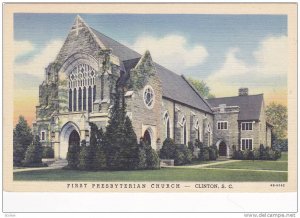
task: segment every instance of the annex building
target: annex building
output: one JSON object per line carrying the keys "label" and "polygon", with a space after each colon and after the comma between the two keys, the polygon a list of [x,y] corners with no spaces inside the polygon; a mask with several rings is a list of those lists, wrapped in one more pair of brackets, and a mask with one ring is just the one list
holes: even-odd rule
{"label": "annex building", "polygon": [[147,51],[142,55],[88,26],[78,15],[62,47],[54,60],[45,70],[45,79],[39,88],[39,104],[36,108],[36,121],[33,127],[34,132],[40,136],[41,141],[44,146],[53,146],[55,153],[55,158],[65,159],[68,150],[69,144],[78,143],[82,140],[89,142],[90,129],[89,122],[93,122],[100,128],[105,128],[108,123],[110,110],[112,106],[111,95],[114,91],[114,87],[119,86],[126,90],[124,94],[126,105],[127,116],[131,119],[133,127],[138,138],[142,137],[149,142],[154,149],[160,149],[164,140],[168,137],[173,138],[175,143],[186,144],[190,141],[201,140],[205,146],[217,145],[222,156],[230,156],[233,144],[242,149],[258,147],[260,143],[266,145],[270,142],[271,126],[266,124],[264,112],[263,95],[254,96],[246,95],[229,98],[218,98],[206,101],[197,91],[184,76],[179,75],[154,62],[151,58],[151,54]]}

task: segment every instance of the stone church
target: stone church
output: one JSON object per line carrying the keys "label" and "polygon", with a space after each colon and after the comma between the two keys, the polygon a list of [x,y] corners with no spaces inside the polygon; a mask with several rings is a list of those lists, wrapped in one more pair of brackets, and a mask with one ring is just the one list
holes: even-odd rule
{"label": "stone church", "polygon": [[108,123],[110,111],[112,106],[111,95],[114,91],[114,86],[122,86],[126,90],[124,94],[126,105],[127,116],[131,119],[135,132],[138,138],[142,137],[149,142],[154,149],[160,149],[164,140],[168,137],[173,138],[176,143],[185,144],[198,139],[208,146],[213,144],[213,123],[214,115],[210,106],[187,80],[184,76],[179,75],[152,61],[151,54],[147,51],[142,55],[121,44],[87,25],[78,15],[62,47],[54,60],[45,70],[45,79],[39,88],[39,104],[36,108],[36,121],[33,126],[34,132],[39,135],[43,146],[50,146],[54,148],[56,159],[65,159],[70,143],[78,143],[82,140],[89,142],[90,130],[89,122],[93,122],[100,128],[105,128]]}

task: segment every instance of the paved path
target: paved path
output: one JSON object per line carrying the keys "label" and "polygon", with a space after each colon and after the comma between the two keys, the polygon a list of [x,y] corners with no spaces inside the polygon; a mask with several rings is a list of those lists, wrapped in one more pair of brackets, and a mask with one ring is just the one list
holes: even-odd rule
{"label": "paved path", "polygon": [[29,168],[13,169],[13,172],[18,172],[33,171],[41,170],[56,169],[60,169],[63,167],[59,166],[54,166],[56,167],[41,167]]}
{"label": "paved path", "polygon": [[210,163],[204,164],[195,165],[183,166],[168,166],[166,167],[179,168],[204,168],[210,166],[212,166],[221,164],[225,164],[235,162],[239,162],[242,160],[225,160],[227,161],[222,161]]}
{"label": "paved path", "polygon": [[270,170],[266,170],[260,169],[261,170],[249,169],[239,169],[223,168],[216,168],[211,167],[207,168],[202,168],[205,169],[219,170],[240,171],[245,171],[250,172],[248,171],[257,172],[274,172],[287,173],[288,171]]}

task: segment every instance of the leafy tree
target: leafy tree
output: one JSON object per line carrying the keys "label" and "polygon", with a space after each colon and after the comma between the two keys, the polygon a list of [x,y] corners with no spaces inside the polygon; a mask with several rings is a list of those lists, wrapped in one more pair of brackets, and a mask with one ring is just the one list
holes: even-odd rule
{"label": "leafy tree", "polygon": [[42,161],[42,155],[43,151],[39,136],[35,136],[33,142],[28,146],[23,163],[24,166],[32,166],[30,167],[37,166],[43,166]]}
{"label": "leafy tree", "polygon": [[272,103],[268,105],[266,109],[266,113],[267,121],[273,125],[273,131],[275,139],[286,139],[287,135],[288,116],[287,111],[287,107],[283,105],[273,102]]}
{"label": "leafy tree", "polygon": [[206,83],[202,80],[200,81],[192,78],[188,78],[188,80],[201,95],[202,97],[210,99],[210,98],[214,98],[215,97],[210,91],[210,89]]}
{"label": "leafy tree", "polygon": [[27,151],[28,146],[32,143],[33,137],[31,130],[23,116],[20,116],[19,119],[18,123],[13,131],[13,160],[14,166],[21,166],[22,162],[24,160],[26,149]]}

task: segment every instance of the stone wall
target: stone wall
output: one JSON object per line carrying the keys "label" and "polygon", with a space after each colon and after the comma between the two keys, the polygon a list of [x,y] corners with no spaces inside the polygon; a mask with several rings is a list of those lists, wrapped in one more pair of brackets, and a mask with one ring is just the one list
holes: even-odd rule
{"label": "stone wall", "polygon": [[[236,149],[239,145],[239,132],[238,119],[238,115],[239,111],[228,111],[230,112],[219,113],[215,113],[214,120],[214,135],[213,139],[215,145],[219,142],[224,141],[228,147],[229,155],[233,154],[232,153],[233,146],[236,146]],[[220,121],[227,121],[228,123],[227,124],[228,128],[226,131],[225,129],[221,130],[218,129],[218,122]]]}
{"label": "stone wall", "polygon": [[[138,90],[130,90],[134,93],[125,98],[127,107],[127,113],[131,114],[131,119],[133,127],[137,136],[138,140],[142,137],[147,129],[151,130],[150,131],[151,137],[151,145],[154,149],[158,149],[156,145],[158,138],[160,141],[161,122],[161,118],[160,113],[161,115],[162,95],[162,89],[161,82],[157,74],[155,73],[149,78],[144,87]],[[154,103],[152,108],[147,107],[144,102],[144,91],[146,86],[151,86],[154,92]]]}
{"label": "stone wall", "polygon": [[[170,137],[174,139],[175,143],[180,144],[182,143],[182,126],[177,122],[181,122],[184,116],[186,120],[187,134],[187,142],[194,142],[197,137],[197,131],[195,127],[196,122],[198,119],[200,130],[200,141],[205,142],[205,137],[203,136],[207,133],[205,124],[213,125],[213,115],[190,107],[173,101],[169,99],[163,98],[162,104],[161,121],[161,125],[164,127],[160,133],[163,142],[166,137],[165,125],[163,121],[163,115],[167,112],[169,113],[170,123]],[[211,144],[212,146],[212,139]]]}

